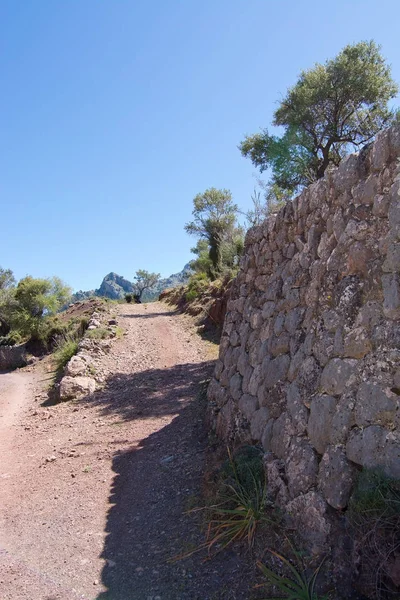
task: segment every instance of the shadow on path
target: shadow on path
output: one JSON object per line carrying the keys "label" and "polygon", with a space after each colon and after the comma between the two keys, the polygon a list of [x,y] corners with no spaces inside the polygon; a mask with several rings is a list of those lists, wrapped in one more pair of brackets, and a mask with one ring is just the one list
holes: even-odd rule
{"label": "shadow on path", "polygon": [[79,402],[99,406],[103,415],[116,414],[127,421],[165,416],[177,413],[197,396],[200,384],[203,380],[210,377],[214,364],[214,360],[201,363],[188,363],[162,369],[151,369],[132,374],[118,373],[107,379],[104,389]]}
{"label": "shadow on path", "polygon": [[153,318],[162,316],[165,317],[171,317],[181,313],[178,309],[169,309],[171,310],[167,310],[164,312],[156,312],[150,313],[150,312],[146,314],[140,313],[136,314],[132,313],[126,314],[120,314],[120,317],[126,318],[141,319]]}
{"label": "shadow on path", "polygon": [[141,441],[137,447],[114,454],[112,466],[115,475],[110,495],[106,529],[107,536],[101,557],[105,559],[101,582],[108,590],[98,595],[97,600],[187,600],[248,599],[255,566],[232,551],[226,551],[211,561],[204,561],[205,555],[199,553],[178,562],[167,562],[171,557],[197,547],[205,538],[198,519],[184,514],[187,509],[199,504],[205,464],[205,452],[207,445],[207,431],[204,424],[205,397],[199,394],[201,383],[211,375],[213,361],[199,364],[178,365],[164,370],[155,369],[132,375],[115,375],[108,381],[104,391],[84,400],[88,403],[102,406],[103,414],[117,414],[125,421],[177,415],[171,421]]}

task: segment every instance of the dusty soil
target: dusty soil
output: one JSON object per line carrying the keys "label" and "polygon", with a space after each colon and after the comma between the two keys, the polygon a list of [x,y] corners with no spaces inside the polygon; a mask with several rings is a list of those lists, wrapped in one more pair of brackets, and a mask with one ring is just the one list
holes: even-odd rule
{"label": "dusty soil", "polygon": [[186,316],[177,315],[160,302],[146,305],[118,305],[118,323],[125,331],[123,338],[113,340],[110,352],[96,356],[96,372],[104,381],[104,387],[93,395],[78,401],[46,406],[46,392],[51,376],[44,361],[24,370],[0,376],[0,599],[5,600],[176,600],[246,599],[253,597],[251,590],[255,568],[253,560],[233,548],[208,561],[202,553],[171,564],[167,559],[196,547],[205,539],[201,523],[184,512],[200,502],[207,445],[207,431],[204,425],[204,400],[199,393],[205,380],[211,376],[216,350],[198,337]]}

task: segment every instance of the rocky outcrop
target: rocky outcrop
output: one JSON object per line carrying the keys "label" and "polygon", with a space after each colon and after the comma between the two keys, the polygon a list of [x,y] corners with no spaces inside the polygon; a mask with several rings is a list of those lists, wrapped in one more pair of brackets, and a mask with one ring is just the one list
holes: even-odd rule
{"label": "rocky outcrop", "polygon": [[249,439],[262,444],[269,457],[268,469],[273,475],[277,500],[306,531],[310,524],[310,514],[318,525],[312,536],[315,543],[321,544],[328,533],[327,506],[342,510],[347,505],[357,467],[379,467],[391,476],[400,477],[400,151],[400,127],[395,127],[378,135],[376,141],[357,154],[348,156],[336,170],[331,171],[260,226],[249,230],[239,275],[233,283],[222,335],[219,359],[208,391],[213,423],[220,436],[234,443]]}
{"label": "rocky outcrop", "polygon": [[134,293],[134,287],[132,283],[120,276],[112,272],[105,276],[98,290],[96,290],[96,295],[106,297],[112,299],[122,299],[126,293]]}
{"label": "rocky outcrop", "polygon": [[[115,273],[112,272],[105,276],[100,286],[97,290],[85,291],[78,291],[72,296],[71,301],[76,302],[94,296],[104,297],[116,300],[125,298],[125,294],[130,293],[135,294],[135,287],[134,283]],[[157,299],[161,292],[167,289],[175,287],[186,283],[191,273],[190,265],[187,264],[180,273],[173,274],[166,278],[160,279],[154,287],[145,291],[141,300],[145,302]]]}

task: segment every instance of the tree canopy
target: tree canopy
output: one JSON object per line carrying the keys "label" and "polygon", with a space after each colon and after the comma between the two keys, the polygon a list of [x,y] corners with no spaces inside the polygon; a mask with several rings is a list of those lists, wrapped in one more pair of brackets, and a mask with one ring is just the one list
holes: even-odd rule
{"label": "tree canopy", "polygon": [[0,335],[6,335],[10,330],[10,322],[14,301],[14,295],[15,279],[13,273],[10,269],[5,269],[0,266]]}
{"label": "tree canopy", "polygon": [[55,313],[69,300],[71,293],[71,289],[62,282],[58,277],[54,277],[47,279],[34,278],[27,276],[19,281],[14,293],[15,303],[12,315],[13,326],[17,328],[24,335],[37,335],[43,322],[44,317]]}
{"label": "tree canopy", "polygon": [[238,206],[233,202],[231,192],[226,189],[209,188],[201,194],[196,195],[193,201],[193,220],[184,226],[187,233],[194,235],[207,242],[207,246],[198,243],[195,252],[203,265],[206,265],[206,247],[208,250],[209,266],[214,275],[221,270],[223,263],[230,267],[229,262],[234,261],[234,257],[243,243],[243,233],[237,225]]}
{"label": "tree canopy", "polygon": [[297,82],[287,93],[275,111],[273,125],[284,127],[283,136],[270,135],[267,129],[245,138],[239,147],[244,157],[248,157],[262,171],[272,168],[272,183],[291,193],[304,186],[322,177],[330,164],[337,165],[348,151],[369,142],[379,131],[393,122],[398,116],[388,105],[389,100],[395,97],[398,88],[391,76],[391,71],[380,51],[380,47],[373,41],[364,41],[344,48],[336,57],[301,73]]}
{"label": "tree canopy", "polygon": [[134,286],[136,294],[140,297],[138,298],[141,299],[144,292],[150,289],[155,286],[160,279],[162,275],[155,273],[151,273],[143,269],[139,269],[136,273],[134,277],[134,282],[135,280]]}

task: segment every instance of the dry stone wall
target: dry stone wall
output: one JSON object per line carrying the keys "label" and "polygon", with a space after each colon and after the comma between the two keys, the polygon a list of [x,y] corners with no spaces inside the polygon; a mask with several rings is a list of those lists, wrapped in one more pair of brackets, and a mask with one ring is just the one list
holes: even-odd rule
{"label": "dry stone wall", "polygon": [[373,144],[346,158],[337,169],[331,171],[261,225],[248,232],[240,271],[233,285],[225,319],[219,358],[209,389],[209,398],[213,421],[219,435],[229,442],[253,441],[261,444],[267,453],[266,466],[270,489],[278,502],[297,522],[297,527],[312,528],[307,532],[317,544],[325,539],[330,527],[327,508],[344,509],[348,502],[357,467],[381,467],[389,476],[400,477],[400,127],[396,127],[381,133]]}

